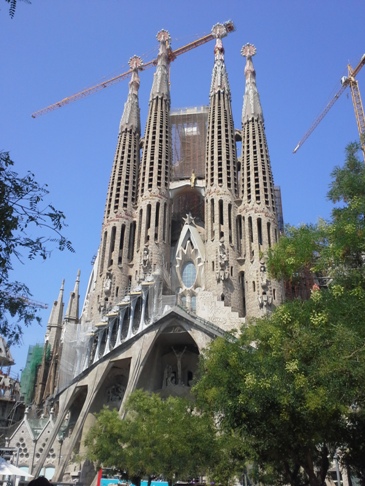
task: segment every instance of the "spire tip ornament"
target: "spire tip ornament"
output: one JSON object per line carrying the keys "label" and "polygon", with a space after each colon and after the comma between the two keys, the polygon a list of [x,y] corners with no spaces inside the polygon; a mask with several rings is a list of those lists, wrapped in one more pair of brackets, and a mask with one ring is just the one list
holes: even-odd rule
{"label": "spire tip ornament", "polygon": [[140,56],[135,55],[130,58],[128,63],[131,69],[134,70],[141,69],[143,65],[143,62]]}
{"label": "spire tip ornament", "polygon": [[212,28],[211,32],[214,38],[215,37],[217,39],[221,39],[227,35],[227,28],[225,24],[217,23]]}
{"label": "spire tip ornament", "polygon": [[159,42],[165,42],[169,44],[171,43],[171,39],[170,35],[168,31],[164,29],[162,29],[157,33],[156,37]]}
{"label": "spire tip ornament", "polygon": [[256,47],[252,44],[248,43],[244,45],[241,50],[241,55],[248,58],[249,57],[253,57],[256,53]]}

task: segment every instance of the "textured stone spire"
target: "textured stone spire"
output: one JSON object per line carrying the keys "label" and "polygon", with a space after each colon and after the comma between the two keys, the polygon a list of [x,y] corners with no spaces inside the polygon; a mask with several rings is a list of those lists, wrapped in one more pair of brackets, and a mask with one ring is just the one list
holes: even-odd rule
{"label": "textured stone spire", "polygon": [[46,342],[48,342],[52,350],[56,346],[57,348],[60,337],[62,328],[64,305],[63,301],[64,289],[64,281],[63,279],[57,300],[54,301],[50,314],[47,326],[47,330],[45,338]]}
{"label": "textured stone spire", "polygon": [[136,202],[136,190],[139,161],[140,121],[140,110],[139,106],[138,93],[140,82],[138,72],[142,67],[142,60],[138,56],[134,56],[130,59],[129,64],[132,70],[132,76],[129,86],[129,91],[128,96],[120,123],[118,141],[108,191],[104,219],[104,225],[107,224],[108,220],[124,210],[131,212],[133,204]]}
{"label": "textured stone spire", "polygon": [[215,59],[214,63],[210,93],[210,102],[208,119],[207,142],[206,186],[230,192],[235,197],[237,188],[236,164],[237,166],[236,148],[234,136],[233,120],[228,79],[224,59],[224,50],[221,39],[227,34],[226,28],[224,24],[216,24],[211,31],[216,38],[216,44],[214,49]]}
{"label": "textured stone spire", "polygon": [[269,279],[266,268],[265,255],[269,248],[276,243],[279,235],[274,186],[268,147],[266,139],[262,110],[256,85],[256,76],[252,61],[252,57],[256,51],[255,47],[247,43],[241,50],[242,55],[246,57],[245,75],[246,81],[242,115],[242,147],[241,170],[241,189],[240,194],[242,201],[237,219],[238,235],[239,257],[244,261],[242,279],[244,283],[244,304],[248,317],[254,317],[263,315],[282,302],[283,296],[283,289],[281,283]]}
{"label": "textured stone spire", "polygon": [[34,398],[34,402],[38,407],[41,403],[45,395],[49,395],[49,388],[47,388],[47,382],[53,382],[57,367],[57,361],[60,350],[62,347],[63,313],[64,307],[63,299],[64,289],[64,281],[63,279],[59,293],[58,298],[54,303],[52,308],[47,326],[47,330],[45,338],[45,344],[43,352],[42,362],[37,372],[36,385],[36,390]]}
{"label": "textured stone spire", "polygon": [[[166,30],[162,30],[156,35],[160,45],[155,74],[150,95],[148,114],[146,124],[142,159],[139,178],[138,216],[136,246],[137,255],[140,261],[140,267],[146,269],[140,274],[146,274],[146,270],[156,269],[163,273],[169,261],[170,243],[170,234],[168,222],[170,208],[169,193],[168,189],[170,181],[172,157],[170,109],[169,66],[170,35]],[[144,261],[148,261],[148,266]]]}
{"label": "textured stone spire", "polygon": [[171,39],[169,34],[167,30],[162,30],[157,34],[157,38],[160,43],[159,52],[157,60],[157,65],[155,73],[152,87],[150,95],[150,101],[157,96],[170,96],[169,81],[169,51]]}
{"label": "textured stone spire", "polygon": [[235,201],[237,194],[237,160],[234,128],[229,85],[224,59],[224,50],[221,39],[227,34],[226,25],[217,23],[211,30],[216,39],[214,51],[215,57],[211,82],[207,132],[206,175],[206,197],[205,214],[206,242],[206,254],[209,264],[206,268],[207,286],[223,299],[226,306],[231,306],[234,311],[243,312],[242,306],[241,289],[238,283],[238,274],[233,274],[232,269],[237,257],[234,243],[235,227]]}
{"label": "textured stone spire", "polygon": [[169,77],[169,62],[168,49],[170,45],[170,37],[168,31],[162,30],[157,34],[160,46],[157,65],[150,96],[149,108],[145,132],[145,138],[140,177],[139,196],[140,198],[148,195],[152,192],[156,193],[167,190],[170,178],[171,149],[169,112],[170,108]]}
{"label": "textured stone spire", "polygon": [[140,80],[138,72],[142,67],[142,62],[141,58],[137,56],[134,56],[130,59],[129,64],[132,70],[132,75],[131,80],[129,84],[129,91],[127,100],[124,106],[124,111],[121,119],[120,126],[120,131],[126,128],[134,130],[140,133],[140,112],[138,96],[138,92],[140,84]]}
{"label": "textured stone spire", "polygon": [[134,55],[129,61],[132,74],[129,86],[128,96],[126,101],[120,123],[116,150],[110,177],[104,215],[98,263],[95,282],[95,289],[91,295],[87,308],[88,319],[100,321],[100,314],[104,313],[124,295],[129,285],[129,264],[133,256],[135,232],[135,222],[133,218],[134,207],[137,199],[137,184],[140,159],[140,112],[138,94],[140,83],[138,71],[142,69],[142,59]]}
{"label": "textured stone spire", "polygon": [[210,92],[210,96],[211,96],[219,91],[225,91],[230,100],[230,91],[228,79],[224,59],[224,48],[221,39],[227,35],[227,31],[224,24],[217,24],[212,28],[212,33],[216,40],[215,49],[214,47],[215,60],[212,77],[211,87]]}
{"label": "textured stone spire", "polygon": [[80,271],[79,269],[76,279],[74,289],[70,294],[70,297],[65,315],[65,320],[67,321],[71,321],[75,323],[78,323],[79,319],[79,296],[80,275]]}
{"label": "textured stone spire", "polygon": [[256,52],[255,47],[251,44],[246,44],[241,51],[242,55],[246,56],[247,60],[245,70],[246,83],[242,114],[242,178],[241,193],[244,203],[263,205],[276,214],[276,209],[274,187],[272,172],[265,132],[262,111],[256,84],[256,76],[252,61],[252,57]]}
{"label": "textured stone spire", "polygon": [[246,57],[246,65],[244,71],[246,79],[245,91],[243,104],[242,117],[242,124],[248,120],[253,117],[259,117],[263,120],[263,114],[262,110],[259,96],[256,84],[256,73],[253,65],[252,58],[256,53],[256,48],[251,44],[247,44],[241,48],[241,54]]}

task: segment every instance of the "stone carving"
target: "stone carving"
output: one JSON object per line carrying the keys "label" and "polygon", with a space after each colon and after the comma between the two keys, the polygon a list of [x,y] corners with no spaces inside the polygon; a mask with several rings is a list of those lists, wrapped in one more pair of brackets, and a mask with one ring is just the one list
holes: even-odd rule
{"label": "stone carving", "polygon": [[120,402],[122,401],[125,393],[126,387],[120,384],[114,384],[106,390],[107,402],[107,403],[111,403]]}
{"label": "stone carving", "polygon": [[151,273],[151,252],[148,246],[145,246],[142,253],[141,260],[141,268],[140,281],[146,280],[147,276]]}
{"label": "stone carving", "polygon": [[147,247],[145,247],[143,251],[142,262],[142,266],[143,268],[147,268],[149,265],[150,259],[150,255],[149,248]]}
{"label": "stone carving", "polygon": [[185,332],[185,330],[179,326],[173,326],[175,327],[170,327],[166,330],[163,332],[167,334],[168,333],[181,333]]}
{"label": "stone carving", "polygon": [[191,175],[190,180],[191,187],[194,187],[195,185],[196,178],[195,171],[193,170]]}
{"label": "stone carving", "polygon": [[106,278],[104,282],[104,291],[107,296],[108,293],[109,295],[111,291],[112,281],[111,274],[109,273],[107,273]]}
{"label": "stone carving", "polygon": [[182,218],[184,222],[184,224],[189,225],[191,225],[196,226],[195,222],[195,218],[192,216],[190,212],[187,215],[186,213],[186,218]]}
{"label": "stone carving", "polygon": [[264,309],[268,307],[272,304],[272,297],[268,295],[269,285],[270,287],[270,282],[266,277],[266,267],[264,263],[260,261],[260,279],[261,295],[258,296],[258,299],[260,308]]}
{"label": "stone carving", "polygon": [[179,352],[177,352],[173,347],[172,349],[177,359],[177,371],[178,369],[177,383],[178,385],[182,385],[183,384],[182,379],[182,368],[181,363],[182,357],[185,351],[186,351],[186,347],[184,347],[183,351]]}
{"label": "stone carving", "polygon": [[165,387],[180,385],[180,386],[184,385],[182,377],[182,357],[186,350],[186,345],[183,350],[177,351],[172,346],[172,350],[176,356],[177,364],[177,373],[173,369],[172,364],[167,364],[164,370],[162,388],[167,388]]}
{"label": "stone carving", "polygon": [[172,366],[169,364],[165,367],[163,379],[163,383],[162,388],[177,384],[176,383],[176,373],[172,370]]}
{"label": "stone carving", "polygon": [[229,276],[229,261],[228,252],[223,242],[224,241],[220,241],[219,246],[217,258],[217,266],[216,277],[217,281],[223,280],[227,280]]}

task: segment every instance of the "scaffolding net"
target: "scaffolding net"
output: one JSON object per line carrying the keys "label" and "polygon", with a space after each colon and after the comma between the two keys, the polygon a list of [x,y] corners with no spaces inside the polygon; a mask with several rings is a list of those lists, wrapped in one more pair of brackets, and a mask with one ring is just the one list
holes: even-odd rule
{"label": "scaffolding net", "polygon": [[65,388],[71,383],[74,378],[82,372],[87,364],[90,337],[92,334],[90,321],[85,323],[81,321],[79,324],[69,323],[65,323],[64,328],[64,333],[62,341],[62,351],[59,369],[59,375],[58,386],[59,392]]}
{"label": "scaffolding net", "polygon": [[173,160],[172,175],[172,180],[177,180],[190,178],[193,172],[197,178],[205,178],[205,156],[208,110],[208,106],[202,106],[171,111],[170,115],[172,130]]}
{"label": "scaffolding net", "polygon": [[27,405],[31,404],[33,400],[35,391],[35,387],[38,369],[42,362],[44,348],[44,344],[37,344],[29,346],[27,359],[25,369],[22,371],[20,385],[21,395]]}

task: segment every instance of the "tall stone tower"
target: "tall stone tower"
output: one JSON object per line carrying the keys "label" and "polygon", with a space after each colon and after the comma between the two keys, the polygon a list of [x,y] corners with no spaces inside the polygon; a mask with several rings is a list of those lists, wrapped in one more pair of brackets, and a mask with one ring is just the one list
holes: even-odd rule
{"label": "tall stone tower", "polygon": [[170,117],[169,60],[170,37],[168,31],[162,30],[157,35],[160,46],[149,102],[148,116],[146,125],[139,183],[136,253],[136,262],[140,264],[141,276],[136,268],[136,280],[143,279],[147,272],[157,272],[161,273],[159,278],[163,278],[163,272],[169,268],[170,242],[169,219],[170,210],[169,189],[172,154]]}
{"label": "tall stone tower", "polygon": [[[46,334],[54,352],[51,365],[39,374],[36,404],[49,419],[37,437],[28,436],[29,446],[34,452],[31,462],[24,453],[20,466],[29,467],[34,476],[45,467],[54,481],[79,479],[90,484],[92,471],[72,463],[72,452],[82,452],[83,437],[95,419],[95,415],[104,405],[122,410],[125,400],[134,389],[140,388],[166,396],[188,396],[201,351],[217,336],[225,336],[228,331],[239,330],[246,321],[271,311],[283,298],[282,285],[267,278],[265,253],[278,239],[278,213],[264,125],[252,60],[256,49],[251,45],[243,46],[242,53],[246,56],[244,100],[242,114],[242,128],[234,129],[231,95],[222,40],[227,33],[227,24],[216,24],[211,32],[215,40],[211,85],[206,87],[209,106],[170,111],[169,68],[172,57],[169,32],[163,30],[158,33],[159,50],[149,103],[145,132],[141,138],[138,94],[142,61],[136,56],[130,59],[131,75],[128,96],[120,122],[117,144],[107,195],[99,251],[92,270],[81,314],[78,307],[79,273],[64,317],[61,291]],[[24,438],[32,430],[27,421],[36,420],[34,410],[28,412],[23,422],[11,438],[11,442],[24,444],[24,451],[28,447]],[[236,143],[242,140],[242,155],[237,158]],[[46,438],[37,446],[42,433]]]}
{"label": "tall stone tower", "polygon": [[231,104],[231,94],[224,59],[224,51],[222,39],[226,34],[225,27],[218,23],[213,29],[213,33],[217,39],[214,51],[215,57],[210,92],[206,157],[206,169],[205,192],[206,214],[205,221],[206,231],[205,235],[206,247],[206,273],[207,287],[227,306],[243,315],[242,290],[238,283],[238,274],[236,265],[237,257],[237,249],[235,243],[235,222],[237,191],[237,160],[234,128]]}
{"label": "tall stone tower", "polygon": [[116,150],[106,200],[102,230],[101,243],[95,268],[94,283],[95,287],[91,293],[87,309],[87,319],[92,319],[96,315],[102,315],[108,310],[113,302],[124,297],[131,286],[131,276],[130,263],[133,262],[136,224],[134,216],[134,212],[137,199],[137,185],[140,160],[140,140],[141,136],[140,123],[140,113],[138,93],[140,83],[138,71],[142,66],[142,60],[137,56],[133,56],[129,62],[132,72],[128,96],[120,123]]}
{"label": "tall stone tower", "polygon": [[242,55],[246,57],[245,75],[246,81],[242,114],[242,147],[240,197],[242,202],[238,207],[237,225],[238,229],[238,251],[242,265],[241,281],[244,294],[244,306],[248,317],[260,316],[283,301],[284,293],[281,282],[270,281],[267,275],[265,260],[265,252],[278,240],[279,234],[278,216],[273,179],[264,125],[264,119],[256,83],[256,75],[252,60],[257,50],[252,44],[246,44],[241,51]]}
{"label": "tall stone tower", "polygon": [[58,297],[53,304],[48,322],[45,338],[45,343],[42,363],[37,373],[36,386],[34,397],[34,401],[38,407],[42,404],[44,397],[52,394],[58,372],[58,361],[60,357],[62,329],[64,312],[63,293],[64,295],[64,280],[62,282]]}

